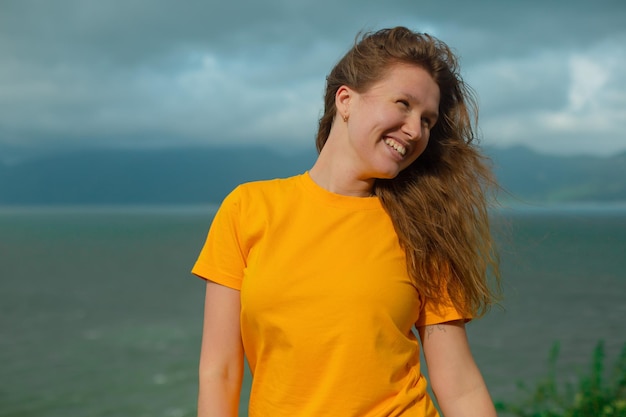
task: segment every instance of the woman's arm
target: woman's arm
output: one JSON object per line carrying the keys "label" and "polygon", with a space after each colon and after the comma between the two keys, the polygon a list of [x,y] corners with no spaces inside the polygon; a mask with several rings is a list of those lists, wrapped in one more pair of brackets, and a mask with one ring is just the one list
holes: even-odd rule
{"label": "woman's arm", "polygon": [[428,373],[432,388],[442,412],[445,417],[496,417],[495,409],[481,374],[475,362],[469,347],[463,320],[425,326],[418,328],[428,369]]}
{"label": "woman's arm", "polygon": [[199,372],[198,417],[237,417],[239,400],[243,375],[244,362],[240,328],[240,292],[207,280],[203,333],[201,349]]}

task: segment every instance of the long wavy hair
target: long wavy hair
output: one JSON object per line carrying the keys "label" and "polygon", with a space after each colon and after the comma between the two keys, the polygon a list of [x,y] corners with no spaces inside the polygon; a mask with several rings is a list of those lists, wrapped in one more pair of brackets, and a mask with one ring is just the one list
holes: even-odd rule
{"label": "long wavy hair", "polygon": [[478,110],[473,92],[464,82],[459,73],[458,59],[445,43],[428,34],[414,32],[402,26],[362,35],[327,76],[324,113],[320,119],[316,142],[317,148],[320,152],[327,140],[336,115],[335,95],[340,86],[345,85],[361,93],[383,78],[391,66],[401,63],[419,66],[429,73],[440,88],[439,120],[432,129],[428,145],[422,155],[395,178],[376,180],[373,190],[390,216],[406,256],[408,273],[423,297],[440,304],[449,297],[456,308],[466,315],[477,316],[484,314],[499,296],[500,278],[497,253],[490,231],[488,209],[497,186],[488,160],[478,149],[475,133]]}

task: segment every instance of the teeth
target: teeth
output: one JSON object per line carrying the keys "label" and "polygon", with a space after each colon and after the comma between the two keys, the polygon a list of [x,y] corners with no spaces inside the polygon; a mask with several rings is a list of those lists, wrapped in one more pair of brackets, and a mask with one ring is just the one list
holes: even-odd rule
{"label": "teeth", "polygon": [[391,147],[403,156],[406,154],[406,149],[404,146],[397,142],[392,139],[389,138],[385,140],[385,143]]}

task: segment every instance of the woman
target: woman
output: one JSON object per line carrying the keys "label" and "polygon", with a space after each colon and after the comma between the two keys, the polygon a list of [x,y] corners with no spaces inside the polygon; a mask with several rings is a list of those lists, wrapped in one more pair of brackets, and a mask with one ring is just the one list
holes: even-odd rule
{"label": "woman", "polygon": [[444,416],[495,416],[490,396],[468,346],[464,323],[486,311],[493,297],[486,280],[488,269],[498,278],[497,263],[489,233],[486,192],[494,181],[473,143],[472,116],[474,101],[460,78],[455,57],[445,44],[430,36],[399,27],[364,35],[328,75],[324,114],[320,120],[317,142],[319,157],[309,172],[290,178],[244,184],[236,188],[222,203],[192,272],[207,280],[204,329],[200,365],[199,416],[237,416],[245,352],[253,375],[249,416],[437,416],[437,411],[427,393],[419,362],[420,345],[412,329],[417,328],[426,360],[432,388]]}

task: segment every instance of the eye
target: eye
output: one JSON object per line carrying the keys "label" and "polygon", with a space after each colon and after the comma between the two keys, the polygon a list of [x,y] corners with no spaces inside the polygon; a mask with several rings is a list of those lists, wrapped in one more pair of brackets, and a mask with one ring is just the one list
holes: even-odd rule
{"label": "eye", "polygon": [[431,129],[435,126],[438,120],[438,117],[433,115],[425,115],[422,119],[422,123],[425,128]]}
{"label": "eye", "polygon": [[396,102],[407,108],[411,107],[410,106],[409,102],[407,100],[401,99]]}

